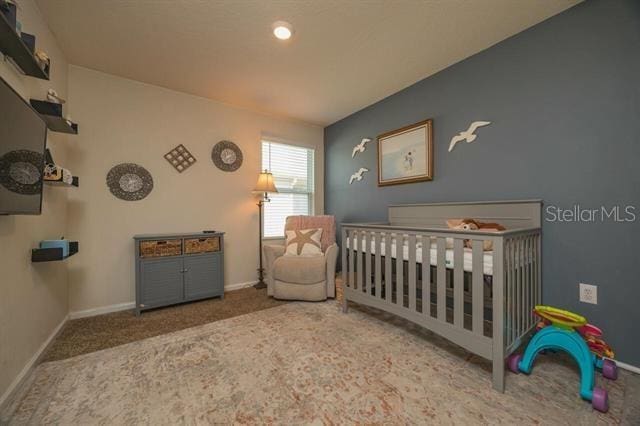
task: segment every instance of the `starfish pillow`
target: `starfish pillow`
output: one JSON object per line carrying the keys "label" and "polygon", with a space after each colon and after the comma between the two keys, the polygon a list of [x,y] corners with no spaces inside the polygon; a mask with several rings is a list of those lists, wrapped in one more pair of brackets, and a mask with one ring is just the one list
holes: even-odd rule
{"label": "starfish pillow", "polygon": [[286,247],[285,256],[315,256],[322,255],[321,244],[322,229],[307,229],[303,230],[290,230],[286,231]]}

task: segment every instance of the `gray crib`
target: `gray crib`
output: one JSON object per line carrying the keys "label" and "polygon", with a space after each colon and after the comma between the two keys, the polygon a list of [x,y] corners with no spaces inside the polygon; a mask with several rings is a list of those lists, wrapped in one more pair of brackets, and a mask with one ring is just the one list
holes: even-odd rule
{"label": "gray crib", "polygon": [[[389,207],[389,222],[384,224],[342,223],[342,274],[344,290],[343,310],[347,313],[347,302],[351,301],[390,312],[429,329],[471,352],[493,362],[493,389],[504,392],[505,359],[537,325],[532,308],[541,301],[541,200],[512,201],[394,205]],[[446,229],[446,219],[471,218],[485,222],[498,222],[508,229],[502,232],[462,231]],[[492,241],[492,250],[485,252],[484,241]]]}

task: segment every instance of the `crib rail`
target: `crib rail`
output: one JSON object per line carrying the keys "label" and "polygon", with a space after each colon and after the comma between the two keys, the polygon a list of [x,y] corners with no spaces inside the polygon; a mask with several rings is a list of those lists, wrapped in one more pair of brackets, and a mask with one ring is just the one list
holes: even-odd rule
{"label": "crib rail", "polygon": [[[521,341],[536,326],[532,308],[541,301],[540,248],[540,228],[512,230],[499,233],[406,227],[399,228],[380,224],[342,224],[342,272],[346,310],[347,300],[372,306],[395,314],[426,327],[468,350],[494,362],[494,372],[499,362],[502,371],[504,358],[517,348]],[[494,376],[494,388],[503,387],[503,378]],[[484,244],[491,244],[493,249],[485,252]]]}

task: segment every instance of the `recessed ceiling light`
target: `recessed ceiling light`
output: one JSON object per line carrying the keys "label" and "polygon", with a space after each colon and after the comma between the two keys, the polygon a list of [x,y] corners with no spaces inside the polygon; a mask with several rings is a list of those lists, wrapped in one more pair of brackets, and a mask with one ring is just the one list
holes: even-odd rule
{"label": "recessed ceiling light", "polygon": [[292,26],[288,22],[282,21],[276,21],[272,26],[275,37],[281,40],[288,40],[292,35],[293,31]]}

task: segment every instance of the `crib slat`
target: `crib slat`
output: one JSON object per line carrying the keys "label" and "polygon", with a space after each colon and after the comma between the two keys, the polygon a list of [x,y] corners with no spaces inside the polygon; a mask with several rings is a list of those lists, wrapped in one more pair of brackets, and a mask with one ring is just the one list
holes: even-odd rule
{"label": "crib slat", "polygon": [[505,301],[504,296],[504,272],[503,274],[504,256],[503,245],[504,239],[500,238],[494,239],[493,256],[493,297],[492,302],[493,310],[492,315],[493,319],[492,350],[492,362],[493,388],[500,392],[504,392],[505,349],[504,340],[505,329],[504,326],[504,305]]}
{"label": "crib slat", "polygon": [[409,309],[414,312],[416,309],[416,234],[411,234],[408,238],[408,275]]}
{"label": "crib slat", "polygon": [[422,250],[421,271],[422,279],[421,283],[422,299],[422,313],[428,316],[431,316],[431,306],[430,304],[431,292],[430,283],[431,285],[430,272],[431,272],[430,265],[431,239],[426,235],[422,235]]}
{"label": "crib slat", "polygon": [[352,289],[356,289],[355,276],[355,261],[357,254],[356,250],[357,246],[357,241],[356,239],[357,231],[351,229],[350,233],[351,241],[350,246],[349,261],[350,265],[349,270],[349,284]]}
{"label": "crib slat", "polygon": [[375,243],[374,244],[375,256],[374,277],[374,294],[377,298],[381,298],[381,234],[378,232],[374,232],[373,235]]}
{"label": "crib slat", "polygon": [[390,232],[386,232],[385,235],[385,298],[387,303],[391,303],[392,298],[392,283],[393,279],[392,274],[392,240]]}
{"label": "crib slat", "polygon": [[363,245],[362,241],[363,237],[363,231],[358,230],[357,233],[357,246],[356,257],[357,255],[356,264],[357,264],[356,269],[356,274],[357,288],[359,291],[363,291],[363,261],[362,256],[363,250]]}
{"label": "crib slat", "polygon": [[463,328],[464,312],[464,275],[463,277],[464,269],[464,247],[463,249],[464,240],[456,238],[454,241],[453,255],[454,253],[454,286],[453,290],[454,308],[454,325],[457,327]]}
{"label": "crib slat", "polygon": [[483,288],[484,258],[483,241],[479,240],[474,240],[472,243],[472,323],[472,329],[475,334],[484,335],[483,324],[483,316],[484,294]]}
{"label": "crib slat", "polygon": [[341,244],[342,253],[341,254],[341,260],[342,278],[343,288],[348,287],[348,276],[347,253],[347,230],[342,226],[341,234],[342,238],[341,239],[342,243]]}
{"label": "crib slat", "polygon": [[541,252],[542,246],[542,239],[541,234],[538,234],[536,240],[536,271],[537,287],[536,304],[540,304],[542,300],[541,296],[542,286],[541,282],[542,278],[541,264],[542,264]]}
{"label": "crib slat", "polygon": [[396,242],[395,246],[396,254],[396,304],[399,306],[403,306],[404,300],[404,261],[403,257],[404,247],[404,234],[396,234]]}
{"label": "crib slat", "polygon": [[516,337],[517,338],[521,335],[522,329],[522,263],[521,256],[522,258],[522,239],[519,237],[517,237],[516,242],[516,265],[517,269],[516,274],[516,319],[517,323],[516,332],[517,332]]}
{"label": "crib slat", "polygon": [[515,299],[513,293],[515,289],[514,283],[515,279],[513,261],[513,240],[512,238],[506,241],[507,271],[507,341],[508,345],[512,343],[514,338],[515,307]]}
{"label": "crib slat", "polygon": [[371,235],[368,231],[364,233],[364,242],[363,251],[365,258],[365,290],[367,295],[371,295],[371,277],[372,273],[371,256],[371,241],[370,239]]}
{"label": "crib slat", "polygon": [[446,322],[446,249],[446,242],[445,238],[439,237],[437,239],[437,315],[438,321]]}
{"label": "crib slat", "polygon": [[531,310],[533,307],[531,303],[533,302],[533,296],[531,292],[532,287],[532,282],[531,275],[532,271],[531,266],[531,236],[527,236],[525,243],[525,256],[527,276],[527,286],[525,306],[526,311],[524,314],[527,321],[526,328],[530,328],[532,323],[531,318]]}
{"label": "crib slat", "polygon": [[527,317],[529,316],[527,310],[527,265],[525,261],[525,257],[526,255],[525,251],[527,248],[526,244],[527,240],[525,236],[520,239],[520,258],[522,282],[522,297],[520,301],[521,305],[520,318],[520,332],[519,337],[523,334],[527,327]]}

